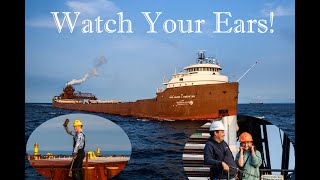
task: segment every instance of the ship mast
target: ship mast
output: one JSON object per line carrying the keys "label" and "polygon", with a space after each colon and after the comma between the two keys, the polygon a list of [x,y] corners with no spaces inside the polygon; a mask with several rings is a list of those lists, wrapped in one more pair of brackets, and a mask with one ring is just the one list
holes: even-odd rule
{"label": "ship mast", "polygon": [[207,59],[205,56],[205,51],[207,50],[199,50],[198,53],[197,63],[198,63],[202,64],[204,60],[205,62]]}
{"label": "ship mast", "polygon": [[202,64],[207,63],[211,64],[215,64],[219,65],[219,64],[218,60],[214,57],[206,57],[205,52],[207,51],[205,50],[198,50],[198,54],[197,63]]}

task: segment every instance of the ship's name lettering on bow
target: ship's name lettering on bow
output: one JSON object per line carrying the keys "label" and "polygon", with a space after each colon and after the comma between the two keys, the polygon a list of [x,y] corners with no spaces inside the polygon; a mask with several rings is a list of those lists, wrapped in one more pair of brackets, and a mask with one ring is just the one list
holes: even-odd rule
{"label": "ship's name lettering on bow", "polygon": [[169,98],[177,99],[180,98],[178,99],[183,98],[194,98],[197,96],[193,95],[170,95]]}
{"label": "ship's name lettering on bow", "polygon": [[178,106],[183,105],[193,105],[193,101],[187,101],[181,100],[177,102],[176,101],[176,105],[180,105]]}

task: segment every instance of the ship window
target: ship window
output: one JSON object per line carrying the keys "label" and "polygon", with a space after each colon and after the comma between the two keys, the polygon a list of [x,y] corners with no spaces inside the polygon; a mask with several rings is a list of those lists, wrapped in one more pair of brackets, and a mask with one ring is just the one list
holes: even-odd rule
{"label": "ship window", "polygon": [[224,110],[219,110],[219,114],[220,116],[224,116],[228,115],[228,109],[222,109]]}
{"label": "ship window", "polygon": [[181,87],[181,84],[180,85]]}
{"label": "ship window", "polygon": [[199,68],[196,68],[196,71],[199,71]]}
{"label": "ship window", "polygon": [[200,71],[203,71],[203,68],[201,66]]}
{"label": "ship window", "polygon": [[179,81],[183,81],[183,78],[180,78]]}
{"label": "ship window", "polygon": [[206,68],[205,66],[204,71],[208,71],[207,66]]}

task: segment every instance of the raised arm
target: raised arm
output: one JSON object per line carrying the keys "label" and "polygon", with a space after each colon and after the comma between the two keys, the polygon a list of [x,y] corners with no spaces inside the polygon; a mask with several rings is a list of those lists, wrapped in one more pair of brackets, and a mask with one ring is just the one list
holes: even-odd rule
{"label": "raised arm", "polygon": [[69,134],[73,136],[75,136],[76,133],[69,130],[68,126],[69,120],[70,119],[66,119],[63,125],[65,129],[65,131]]}

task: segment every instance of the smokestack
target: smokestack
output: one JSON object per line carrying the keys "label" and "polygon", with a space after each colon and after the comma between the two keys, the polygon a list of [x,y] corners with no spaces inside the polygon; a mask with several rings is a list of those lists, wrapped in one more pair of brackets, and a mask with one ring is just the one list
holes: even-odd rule
{"label": "smokestack", "polygon": [[85,74],[84,75],[82,78],[78,79],[74,79],[68,82],[65,86],[72,85],[80,84],[86,81],[91,77],[94,76],[98,76],[98,71],[97,71],[99,67],[107,62],[106,58],[103,56],[101,56],[98,60],[97,64],[90,70]]}

